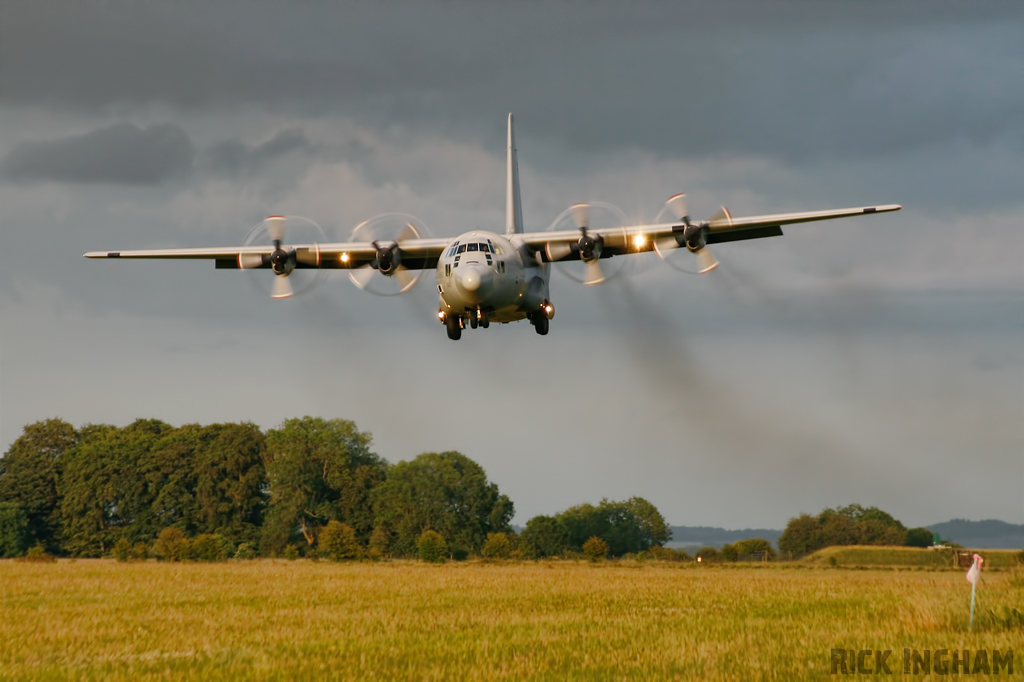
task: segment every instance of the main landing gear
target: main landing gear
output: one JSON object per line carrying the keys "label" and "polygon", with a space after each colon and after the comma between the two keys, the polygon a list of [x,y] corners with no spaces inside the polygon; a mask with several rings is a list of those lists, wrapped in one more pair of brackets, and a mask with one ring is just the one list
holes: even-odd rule
{"label": "main landing gear", "polygon": [[538,335],[547,335],[549,328],[549,322],[554,316],[554,306],[549,302],[545,302],[540,309],[530,314],[529,319],[535,330]]}

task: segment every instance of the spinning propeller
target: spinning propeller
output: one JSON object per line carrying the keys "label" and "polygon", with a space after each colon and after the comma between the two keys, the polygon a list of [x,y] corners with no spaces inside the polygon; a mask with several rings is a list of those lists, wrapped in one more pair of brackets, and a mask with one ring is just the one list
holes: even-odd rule
{"label": "spinning propeller", "polygon": [[[673,268],[693,274],[704,274],[716,268],[720,263],[706,246],[707,228],[717,226],[731,224],[731,215],[723,205],[708,221],[697,223],[691,221],[685,194],[677,194],[669,199],[656,220],[659,224],[666,212],[679,220],[681,225],[673,229],[673,236],[655,241],[654,248],[660,257]],[[696,271],[682,263],[683,259],[673,256],[673,252],[685,245],[687,252],[696,258]]]}
{"label": "spinning propeller", "polygon": [[[296,216],[270,216],[250,230],[244,243],[247,247],[265,244],[269,240],[273,246],[271,253],[240,253],[238,259],[239,268],[245,270],[271,269],[275,277],[269,290],[265,285],[266,277],[260,276],[252,278],[264,292],[269,292],[274,299],[284,299],[310,290],[322,277],[323,271],[319,269],[320,257],[318,244],[326,241],[325,234],[318,224],[308,219]],[[313,244],[312,247],[289,247],[284,244],[286,226],[290,237],[299,243]],[[290,281],[294,275],[296,282]]]}
{"label": "spinning propeller", "polygon": [[423,223],[412,216],[399,213],[389,213],[376,216],[357,225],[352,234],[350,242],[371,242],[376,250],[375,258],[371,263],[349,271],[348,275],[352,282],[361,289],[383,296],[394,296],[410,290],[419,280],[423,270],[411,270],[403,265],[403,258],[409,258],[402,248],[403,243],[420,238],[429,232]]}
{"label": "spinning propeller", "polygon": [[625,265],[625,259],[610,260],[601,257],[604,244],[602,237],[591,233],[592,228],[620,227],[626,224],[626,218],[623,212],[613,205],[601,202],[575,204],[561,214],[549,227],[547,231],[560,231],[567,228],[570,222],[581,233],[577,242],[550,242],[545,249],[549,261],[555,262],[559,270],[569,278],[587,285],[595,285],[609,280],[622,272]]}

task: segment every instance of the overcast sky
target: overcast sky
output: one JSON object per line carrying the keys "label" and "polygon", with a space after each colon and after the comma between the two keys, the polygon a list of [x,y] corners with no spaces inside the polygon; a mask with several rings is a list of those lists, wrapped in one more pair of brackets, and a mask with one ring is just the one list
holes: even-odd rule
{"label": "overcast sky", "polygon": [[[781,528],[792,515],[852,502],[881,506],[911,526],[961,517],[1024,523],[1024,6],[1018,3],[714,2],[546,3],[18,2],[0,1],[0,308],[0,445],[5,451],[26,423],[45,418],[124,425],[141,416],[182,423],[251,420],[266,428],[303,414],[351,419],[373,435],[377,452],[392,462],[454,448],[477,460],[516,504],[518,523],[586,501],[645,496],[674,524]],[[720,269],[703,277],[678,273],[651,256],[636,257],[626,278],[586,288],[555,272],[551,291],[557,314],[546,338],[522,323],[469,332],[453,344],[436,321],[432,272],[408,296],[381,299],[331,275],[309,294],[283,303],[263,294],[266,273],[216,272],[210,262],[86,262],[87,250],[234,245],[267,214],[305,215],[332,239],[347,239],[357,222],[385,212],[412,213],[438,237],[504,226],[504,118],[515,112],[526,229],[545,230],[569,204],[584,200],[614,203],[633,221],[654,220],[670,194],[688,192],[692,216],[706,218],[724,203],[736,216],[900,202],[900,213],[787,228],[785,238],[719,245]]]}

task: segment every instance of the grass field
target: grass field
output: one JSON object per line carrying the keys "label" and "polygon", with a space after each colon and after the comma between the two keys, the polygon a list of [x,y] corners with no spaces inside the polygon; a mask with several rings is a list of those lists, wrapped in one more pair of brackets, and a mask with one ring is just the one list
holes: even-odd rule
{"label": "grass field", "polygon": [[[52,565],[0,561],[0,679],[452,679],[651,680],[674,679],[828,679],[831,648],[894,650],[889,667],[902,679],[901,649],[1023,649],[1024,629],[989,615],[989,608],[1024,607],[1024,574],[1006,571],[985,574],[979,588],[979,620],[973,634],[967,632],[970,587],[961,571],[853,570],[788,566],[722,568],[650,563],[591,564],[570,562],[506,564],[462,563],[437,566],[410,562],[339,564],[275,560],[206,564],[117,563],[110,560],[63,560]],[[1015,651],[1015,674],[1024,676],[1024,659]]]}

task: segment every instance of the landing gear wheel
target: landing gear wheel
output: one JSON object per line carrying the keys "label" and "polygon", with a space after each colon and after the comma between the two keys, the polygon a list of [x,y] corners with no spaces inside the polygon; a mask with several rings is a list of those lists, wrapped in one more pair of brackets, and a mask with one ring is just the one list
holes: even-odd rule
{"label": "landing gear wheel", "polygon": [[452,340],[458,340],[461,338],[462,328],[458,316],[449,316],[445,322],[448,338]]}
{"label": "landing gear wheel", "polygon": [[475,315],[470,315],[470,327],[475,330],[478,326],[478,321]]}
{"label": "landing gear wheel", "polygon": [[536,333],[540,335],[547,335],[549,328],[549,320],[545,314],[541,313],[534,316],[533,322]]}

